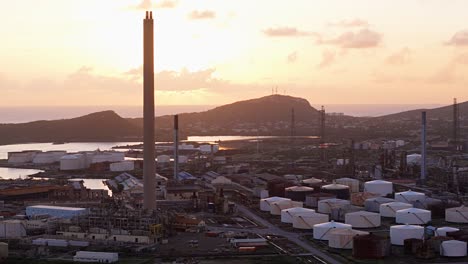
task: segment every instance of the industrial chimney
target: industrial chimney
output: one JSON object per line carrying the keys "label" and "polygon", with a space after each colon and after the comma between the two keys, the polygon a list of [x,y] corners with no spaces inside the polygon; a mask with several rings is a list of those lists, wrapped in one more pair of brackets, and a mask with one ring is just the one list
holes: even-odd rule
{"label": "industrial chimney", "polygon": [[179,166],[179,136],[178,132],[179,128],[178,121],[178,115],[174,115],[174,180],[177,181],[178,181]]}
{"label": "industrial chimney", "polygon": [[426,113],[427,112],[423,111],[421,117],[422,124],[421,139],[421,175],[420,179],[422,184],[424,184],[426,180]]}
{"label": "industrial chimney", "polygon": [[156,210],[156,203],[155,152],[155,130],[154,121],[155,117],[154,112],[154,57],[153,34],[153,23],[152,12],[147,11],[146,16],[143,22],[143,30],[144,34],[143,39],[143,87],[144,89],[143,94],[144,100],[143,104],[144,112],[144,134],[143,138],[144,148],[144,162],[143,167],[144,189],[144,195],[143,208],[149,210]]}

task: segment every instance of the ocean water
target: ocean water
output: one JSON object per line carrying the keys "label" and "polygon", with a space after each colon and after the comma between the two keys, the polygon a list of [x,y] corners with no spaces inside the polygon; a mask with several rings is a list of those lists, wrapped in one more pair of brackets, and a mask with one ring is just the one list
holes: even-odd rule
{"label": "ocean water", "polygon": [[[72,118],[81,116],[95,112],[107,110],[113,110],[122,117],[129,118],[142,117],[142,106],[55,106],[51,107],[47,106],[25,106],[5,107],[0,106],[0,123],[19,123],[40,120],[51,120]],[[353,116],[378,116],[396,113],[415,109],[426,108],[432,108],[444,106],[440,104],[325,104],[326,112],[344,113]],[[158,116],[191,112],[199,112],[208,110],[217,106],[213,105],[190,105],[168,106],[160,106],[156,105],[155,111],[155,115]],[[314,104],[313,107],[320,110],[321,104]]]}

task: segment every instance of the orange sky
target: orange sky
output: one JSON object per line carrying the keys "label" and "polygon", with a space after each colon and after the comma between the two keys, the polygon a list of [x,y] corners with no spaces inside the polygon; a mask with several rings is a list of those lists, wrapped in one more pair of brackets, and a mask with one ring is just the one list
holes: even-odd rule
{"label": "orange sky", "polygon": [[365,0],[296,0],[292,1],[250,0],[221,1],[217,0],[168,0],[152,1],[130,0],[21,0],[23,1],[0,1],[0,71],[1,105],[141,105],[142,23],[145,10],[153,10],[155,19],[156,103],[162,105],[217,105],[270,94],[272,87],[278,87],[278,92],[306,98],[313,104],[361,104],[450,103],[453,97],[458,97],[460,102],[468,99],[468,21],[466,15],[468,0],[399,0],[387,1]]}

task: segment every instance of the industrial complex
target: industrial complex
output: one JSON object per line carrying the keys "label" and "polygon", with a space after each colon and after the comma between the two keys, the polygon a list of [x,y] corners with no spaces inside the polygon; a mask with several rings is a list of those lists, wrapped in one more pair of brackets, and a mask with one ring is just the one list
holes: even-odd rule
{"label": "industrial complex", "polygon": [[[410,138],[385,135],[378,138],[346,138],[327,133],[329,129],[340,130],[340,125],[327,120],[330,116],[323,106],[319,111],[315,136],[297,136],[302,124],[296,120],[294,107],[286,114],[292,119],[286,125],[290,135],[265,138],[256,137],[229,141],[180,141],[179,130],[182,119],[176,114],[173,119],[174,142],[156,143],[154,107],[154,72],[153,13],[147,11],[143,22],[144,44],[143,84],[144,98],[144,134],[142,144],[116,146],[111,150],[51,151],[23,149],[9,152],[7,159],[0,160],[0,167],[35,169],[42,171],[26,178],[0,180],[0,260],[52,261],[114,263],[255,263],[259,260],[280,263],[468,263],[468,156],[465,141],[467,132],[455,101],[453,107],[453,119],[446,122],[449,130],[447,138],[432,138],[430,123],[434,121],[421,112],[419,128]],[[89,180],[99,181],[99,187],[87,185]],[[393,126],[404,124],[408,120],[401,120]]]}

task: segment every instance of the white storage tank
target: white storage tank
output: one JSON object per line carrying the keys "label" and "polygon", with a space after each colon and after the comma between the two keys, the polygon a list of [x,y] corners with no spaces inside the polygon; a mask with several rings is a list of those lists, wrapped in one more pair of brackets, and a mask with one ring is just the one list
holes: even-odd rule
{"label": "white storage tank", "polygon": [[286,200],[290,201],[291,200],[286,198],[274,196],[272,197],[260,199],[260,209],[261,211],[265,211],[270,212],[271,210],[271,206],[273,202],[281,201]]}
{"label": "white storage tank", "polygon": [[407,155],[406,160],[407,164],[410,165],[419,165],[421,164],[421,160],[422,158],[421,154],[409,154],[411,155]]}
{"label": "white storage tank", "polygon": [[86,167],[86,159],[84,155],[82,154],[71,154],[63,156],[60,159],[60,170],[76,170],[85,169]]}
{"label": "white storage tank", "polygon": [[423,225],[426,224],[431,221],[431,211],[426,210],[417,208],[409,208],[405,209],[397,210],[396,215],[396,223],[405,224]]}
{"label": "white storage tank", "polygon": [[374,181],[369,181],[364,184],[364,191],[378,194],[382,196],[386,196],[387,194],[391,194],[393,191],[393,183],[388,181],[380,180],[372,180]]}
{"label": "white storage tank", "polygon": [[157,162],[160,163],[169,163],[170,161],[170,156],[166,155],[158,155],[157,158]]}
{"label": "white storage tank", "polygon": [[300,182],[304,185],[311,187],[320,187],[323,183],[324,182],[320,179],[318,179],[313,177],[311,178],[305,179]]}
{"label": "white storage tank", "polygon": [[382,197],[376,197],[374,198],[370,198],[365,200],[364,205],[366,211],[375,212],[380,212],[380,205],[386,203],[390,203],[395,201],[394,199]]}
{"label": "white storage tank", "polygon": [[449,208],[445,210],[445,221],[455,223],[468,223],[468,207],[462,206],[460,207]]}
{"label": "white storage tank", "polygon": [[346,224],[350,224],[353,228],[372,228],[379,227],[381,224],[381,219],[380,214],[372,212],[363,211],[359,211],[357,212],[347,213],[345,216],[345,222]]}
{"label": "white storage tank", "polygon": [[5,220],[0,222],[0,238],[19,238],[24,237],[28,234],[26,234],[26,229],[22,221],[20,220]]}
{"label": "white storage tank", "polygon": [[359,192],[359,180],[350,178],[339,178],[341,179],[337,179],[336,182],[338,184],[340,184],[348,186],[350,190],[350,192],[355,193],[355,192]]}
{"label": "white storage tank", "polygon": [[293,228],[302,229],[313,229],[313,225],[329,222],[329,216],[325,214],[321,214],[313,212],[304,212],[302,213],[294,214],[292,224],[293,224]]}
{"label": "white storage tank", "polygon": [[330,248],[343,249],[353,249],[353,239],[356,235],[357,236],[369,235],[369,233],[364,231],[360,231],[351,229],[336,229],[338,230],[334,230],[330,231],[330,235],[329,237],[328,244]]}
{"label": "white storage tank", "polygon": [[408,191],[396,193],[395,196],[395,200],[399,202],[408,203],[412,203],[410,204],[416,203],[418,202],[423,203],[426,197],[424,193],[416,192],[409,190]]}
{"label": "white storage tank", "polygon": [[434,232],[435,236],[447,236],[447,232],[455,232],[460,230],[460,229],[452,227],[439,227],[441,228],[437,228]]}
{"label": "white storage tank", "polygon": [[333,198],[334,199],[329,199],[321,200],[318,202],[318,206],[317,211],[320,213],[330,214],[332,210],[332,208],[337,208],[347,206],[351,204],[350,201],[341,199],[337,199]]}
{"label": "white storage tank", "polygon": [[284,201],[279,201],[271,203],[271,207],[270,214],[275,215],[281,215],[281,211],[285,209],[293,208],[298,207],[303,207],[303,203],[290,200],[282,200]]}
{"label": "white storage tank", "polygon": [[334,182],[334,183],[327,185],[322,186],[321,189],[324,192],[332,194],[336,196],[337,198],[342,199],[349,199],[350,195],[350,190],[349,186],[340,184],[338,184]]}
{"label": "white storage tank", "polygon": [[38,164],[49,164],[57,162],[59,162],[61,157],[67,154],[66,151],[50,151],[46,152],[40,152],[35,155],[33,161],[33,163]]}
{"label": "white storage tank", "polygon": [[293,207],[295,208],[290,208],[282,210],[281,213],[281,222],[286,223],[291,223],[293,222],[293,218],[295,214],[310,213],[315,213],[315,210],[301,207]]}
{"label": "white storage tank", "polygon": [[392,245],[396,245],[403,246],[404,244],[404,240],[407,239],[413,238],[418,239],[423,239],[424,237],[424,227],[415,225],[396,225],[390,227],[390,235],[391,243]]}
{"label": "white storage tank", "polygon": [[180,164],[184,164],[188,162],[188,156],[184,156],[182,155],[178,157],[178,160]]}
{"label": "white storage tank", "polygon": [[134,170],[134,161],[130,160],[125,160],[127,161],[124,161],[113,163],[110,164],[110,171],[119,172],[127,171],[131,171]]}
{"label": "white storage tank", "polygon": [[352,229],[351,225],[335,222],[333,220],[330,222],[319,224],[317,224],[313,226],[313,235],[314,239],[321,240],[329,240],[331,231],[333,230],[340,229]]}
{"label": "white storage tank", "polygon": [[440,252],[441,256],[452,257],[463,257],[467,256],[467,242],[455,240],[449,240],[441,243],[440,248]]}
{"label": "white storage tank", "polygon": [[380,205],[380,210],[379,212],[382,217],[396,217],[396,212],[399,210],[411,208],[413,207],[411,204],[399,202],[391,202],[389,203],[385,203]]}

